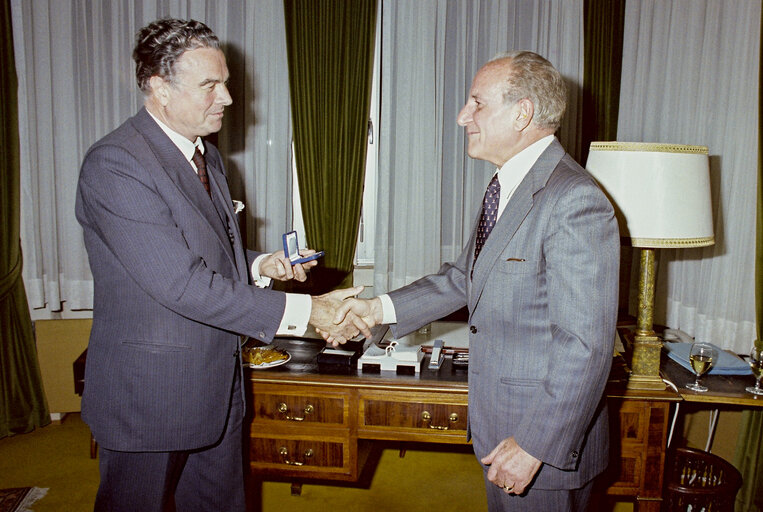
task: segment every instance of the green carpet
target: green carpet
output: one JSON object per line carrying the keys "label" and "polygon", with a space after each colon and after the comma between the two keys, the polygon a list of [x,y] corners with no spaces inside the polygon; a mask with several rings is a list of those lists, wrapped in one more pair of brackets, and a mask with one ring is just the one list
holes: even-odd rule
{"label": "green carpet", "polygon": [[[339,510],[346,512],[372,511],[377,512],[485,512],[486,504],[481,469],[469,446],[380,443],[375,465],[370,463],[358,483],[346,484],[340,483],[323,485],[303,484],[301,496],[292,496],[290,482],[265,482],[260,486],[250,485],[255,494],[251,512],[333,512]],[[33,512],[92,512],[99,479],[97,459],[90,459],[90,433],[79,414],[68,414],[60,424],[52,424],[29,433],[0,439],[0,489],[37,487],[48,488],[47,494],[30,508]],[[625,512],[633,510],[632,504],[626,503],[591,512]],[[400,457],[400,448],[406,448],[405,457]]]}
{"label": "green carpet", "polygon": [[[403,445],[407,450],[404,458],[399,457],[398,444],[385,444],[376,466],[358,484],[303,485],[301,496],[292,496],[290,482],[264,482],[261,489],[261,504],[255,504],[255,512],[341,511],[345,512],[374,511],[416,512],[420,511],[457,512],[486,511],[486,504],[481,470],[469,446],[437,445],[438,452],[421,445]],[[28,487],[33,486],[49,488],[47,495],[33,506],[33,512],[91,512],[99,480],[97,460],[89,458],[89,431],[78,414],[68,414],[60,424],[52,424],[29,433],[0,439],[0,488]]]}

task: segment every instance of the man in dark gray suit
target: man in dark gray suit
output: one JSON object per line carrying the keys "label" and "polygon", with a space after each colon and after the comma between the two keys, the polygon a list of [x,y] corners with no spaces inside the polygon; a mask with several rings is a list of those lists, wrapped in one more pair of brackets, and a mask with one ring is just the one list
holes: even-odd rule
{"label": "man in dark gray suit", "polygon": [[356,334],[365,325],[356,318],[354,324],[335,325],[330,322],[338,302],[361,289],[350,289],[316,297],[279,293],[268,288],[270,278],[306,280],[305,272],[314,262],[293,267],[281,251],[264,255],[243,248],[221,157],[215,147],[201,138],[221,129],[224,108],[232,102],[226,86],[228,70],[216,36],[205,24],[168,18],[151,24],[138,32],[134,56],[138,84],[145,95],[145,108],[90,148],[83,162],[77,191],[76,214],[82,228],[94,280],[94,311],[85,375],[82,413],[100,447],[100,481],[95,510],[157,512],[164,510],[226,512],[245,510],[242,450],[242,422],[244,403],[240,349],[240,334],[268,343],[277,333],[302,335],[308,323],[336,333],[338,341]]}
{"label": "man in dark gray suit", "polygon": [[467,305],[469,313],[469,429],[476,455],[483,465],[490,511],[584,511],[588,505],[594,477],[604,470],[608,461],[608,423],[603,391],[611,365],[618,302],[619,236],[613,208],[590,175],[567,154],[554,136],[566,107],[566,90],[562,77],[545,58],[531,52],[515,52],[499,56],[482,67],[475,76],[468,99],[457,120],[466,130],[469,156],[493,163],[498,168],[488,190],[471,239],[456,262],[443,265],[439,272],[369,301],[352,299],[342,306],[337,318],[351,309],[370,324],[389,323],[396,337],[402,336]]}

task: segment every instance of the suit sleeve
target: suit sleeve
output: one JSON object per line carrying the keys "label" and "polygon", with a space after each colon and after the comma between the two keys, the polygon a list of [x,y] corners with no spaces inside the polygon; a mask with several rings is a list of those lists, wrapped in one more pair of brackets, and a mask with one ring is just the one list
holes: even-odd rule
{"label": "suit sleeve", "polygon": [[[187,318],[215,327],[264,339],[272,339],[283,315],[285,298],[282,293],[257,288],[232,277],[232,273],[221,273],[218,267],[226,256],[210,227],[207,235],[200,215],[197,227],[187,218],[182,219],[184,229],[152,174],[162,171],[148,169],[122,146],[109,145],[96,147],[86,157],[81,170],[77,196],[77,216],[85,231],[86,242],[95,244],[115,261],[113,272],[125,272],[146,294],[165,307]],[[189,202],[183,211],[184,215],[191,211]],[[179,191],[172,201],[180,201]]]}
{"label": "suit sleeve", "polygon": [[531,404],[523,404],[525,413],[518,429],[512,434],[523,449],[546,463],[562,469],[573,469],[587,429],[599,405],[611,365],[616,324],[619,271],[619,234],[612,207],[600,190],[590,182],[559,195],[543,243],[552,347],[548,354],[538,355],[548,359],[544,383],[539,386]]}
{"label": "suit sleeve", "polygon": [[468,244],[456,262],[443,264],[438,273],[424,277],[406,286],[388,293],[394,305],[397,318],[397,324],[389,326],[396,338],[406,335],[426,324],[439,319],[465,306],[467,302],[466,293],[466,272],[469,254]]}

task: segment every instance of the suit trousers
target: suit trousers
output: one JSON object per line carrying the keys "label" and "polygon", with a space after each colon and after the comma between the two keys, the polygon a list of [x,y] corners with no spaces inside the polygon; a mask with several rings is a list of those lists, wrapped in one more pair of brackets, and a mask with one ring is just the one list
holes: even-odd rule
{"label": "suit trousers", "polygon": [[488,512],[541,512],[587,512],[594,486],[595,478],[580,489],[560,489],[556,490],[534,489],[530,487],[523,495],[508,494],[502,489],[487,479],[487,471],[484,472],[488,506]]}
{"label": "suit trousers", "polygon": [[101,479],[94,510],[98,512],[244,512],[246,508],[245,502],[242,445],[243,406],[241,402],[241,381],[238,367],[236,369],[226,426],[223,436],[216,444],[198,450],[166,452],[125,452],[109,450],[101,447],[99,464]]}

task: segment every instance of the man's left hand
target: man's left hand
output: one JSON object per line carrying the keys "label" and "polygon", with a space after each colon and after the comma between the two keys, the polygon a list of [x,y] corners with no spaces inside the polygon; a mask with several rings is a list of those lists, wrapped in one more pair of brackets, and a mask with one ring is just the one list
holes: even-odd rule
{"label": "man's left hand", "polygon": [[490,466],[487,475],[489,481],[502,488],[507,494],[522,494],[531,482],[541,465],[541,461],[526,452],[519,446],[514,438],[510,437],[500,442],[488,455],[481,459],[482,463]]}
{"label": "man's left hand", "polygon": [[[263,259],[260,265],[259,271],[261,276],[283,281],[294,279],[303,283],[307,278],[307,271],[318,264],[317,260],[314,260],[299,264],[292,265],[289,259],[285,256],[283,251],[276,251]],[[314,254],[317,251],[310,249],[305,249],[298,251],[302,257]]]}

